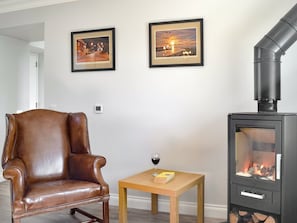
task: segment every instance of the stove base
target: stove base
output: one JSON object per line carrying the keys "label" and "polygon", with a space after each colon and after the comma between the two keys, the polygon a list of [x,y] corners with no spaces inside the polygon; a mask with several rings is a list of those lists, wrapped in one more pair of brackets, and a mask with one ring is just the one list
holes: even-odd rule
{"label": "stove base", "polygon": [[233,206],[229,214],[229,223],[278,223],[278,216],[277,216],[273,214],[260,212],[260,211],[249,209],[242,207],[237,206]]}

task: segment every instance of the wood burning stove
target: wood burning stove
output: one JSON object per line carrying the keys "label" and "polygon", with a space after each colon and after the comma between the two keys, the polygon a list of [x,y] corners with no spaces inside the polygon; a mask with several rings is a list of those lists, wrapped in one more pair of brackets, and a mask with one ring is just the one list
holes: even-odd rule
{"label": "wood burning stove", "polygon": [[228,217],[229,223],[293,223],[297,221],[297,182],[296,178],[297,172],[297,114],[293,113],[277,113],[277,101],[280,100],[280,57],[285,54],[286,50],[297,40],[297,3],[271,30],[254,48],[254,99],[258,101],[258,113],[253,113],[229,114],[228,119]]}
{"label": "wood burning stove", "polygon": [[[245,222],[254,223],[262,221],[255,216],[267,216],[262,219],[269,218],[271,223],[275,222],[280,223],[292,223],[296,221],[297,217],[297,181],[296,177],[297,173],[297,114],[276,113],[266,112],[260,112],[256,113],[246,113],[230,114],[228,117],[228,174],[229,181],[228,190],[228,201],[229,223],[241,223]],[[250,218],[253,219],[249,221],[239,220]]]}

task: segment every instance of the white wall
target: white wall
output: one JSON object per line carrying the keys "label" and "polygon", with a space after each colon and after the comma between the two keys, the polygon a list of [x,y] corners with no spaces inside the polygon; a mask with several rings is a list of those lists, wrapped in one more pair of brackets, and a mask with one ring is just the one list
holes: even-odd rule
{"label": "white wall", "polygon": [[[23,41],[3,36],[0,36],[0,118],[0,144],[2,148],[4,141],[4,137],[6,132],[5,125],[5,114],[15,112],[18,110],[23,109],[28,107],[28,93],[29,84],[28,80],[29,58],[29,48],[27,43]],[[2,175],[1,173],[0,179],[2,179]]]}
{"label": "white wall", "polygon": [[[182,1],[156,0],[147,1],[129,0],[124,1],[112,0],[103,2],[96,0],[84,0],[78,2],[0,15],[0,27],[4,27],[41,22],[45,22],[45,36],[46,48],[44,56],[45,107],[65,111],[83,111],[88,115],[91,145],[94,153],[105,155],[108,161],[104,171],[105,179],[110,185],[112,193],[117,194],[117,181],[126,176],[151,167],[150,153],[158,150],[161,154],[160,167],[202,173],[206,174],[206,205],[226,206],[227,200],[227,114],[231,112],[256,111],[258,105],[253,99],[253,47],[279,20],[296,2],[292,0],[260,0],[239,1],[230,0],[218,1],[186,0]],[[201,67],[148,68],[148,23],[171,20],[180,20],[194,18],[204,18],[204,35],[205,65]],[[70,31],[106,28],[116,27],[116,71],[110,71],[71,73],[70,42]],[[294,61],[297,54],[297,47],[292,47],[284,58],[282,86],[284,100],[279,103],[279,111],[297,112],[296,99],[291,95],[297,95],[294,84],[297,78],[294,74],[297,68]],[[92,107],[97,103],[104,105],[104,114],[95,115]],[[183,196],[182,201],[194,202],[193,190]],[[134,193],[140,197],[146,194]]]}
{"label": "white wall", "polygon": [[29,71],[28,72],[29,64],[29,47],[27,42],[20,40],[4,36],[0,36],[0,67],[1,89],[1,93],[2,99],[4,104],[0,103],[3,105],[1,112],[4,107],[5,112],[10,112],[15,111],[18,109],[23,109],[28,107],[29,102],[28,98],[29,92],[28,94],[29,83],[28,79]]}

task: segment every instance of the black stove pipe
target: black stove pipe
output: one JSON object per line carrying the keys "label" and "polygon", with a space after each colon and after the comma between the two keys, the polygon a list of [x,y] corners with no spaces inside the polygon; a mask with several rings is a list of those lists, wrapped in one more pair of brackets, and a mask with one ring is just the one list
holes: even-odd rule
{"label": "black stove pipe", "polygon": [[257,44],[254,48],[254,99],[258,101],[258,112],[277,112],[277,101],[280,100],[280,75],[281,71],[280,66],[280,57],[285,54],[286,50],[297,40],[297,3],[271,30],[271,31],[262,38]]}

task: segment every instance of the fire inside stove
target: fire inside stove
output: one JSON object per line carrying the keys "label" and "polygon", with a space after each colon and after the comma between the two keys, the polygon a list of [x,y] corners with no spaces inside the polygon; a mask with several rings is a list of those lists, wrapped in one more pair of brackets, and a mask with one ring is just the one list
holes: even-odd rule
{"label": "fire inside stove", "polygon": [[275,129],[251,128],[238,128],[236,132],[236,151],[235,155],[236,167],[236,176],[259,178],[257,179],[275,181],[275,158],[276,154],[275,141]]}

